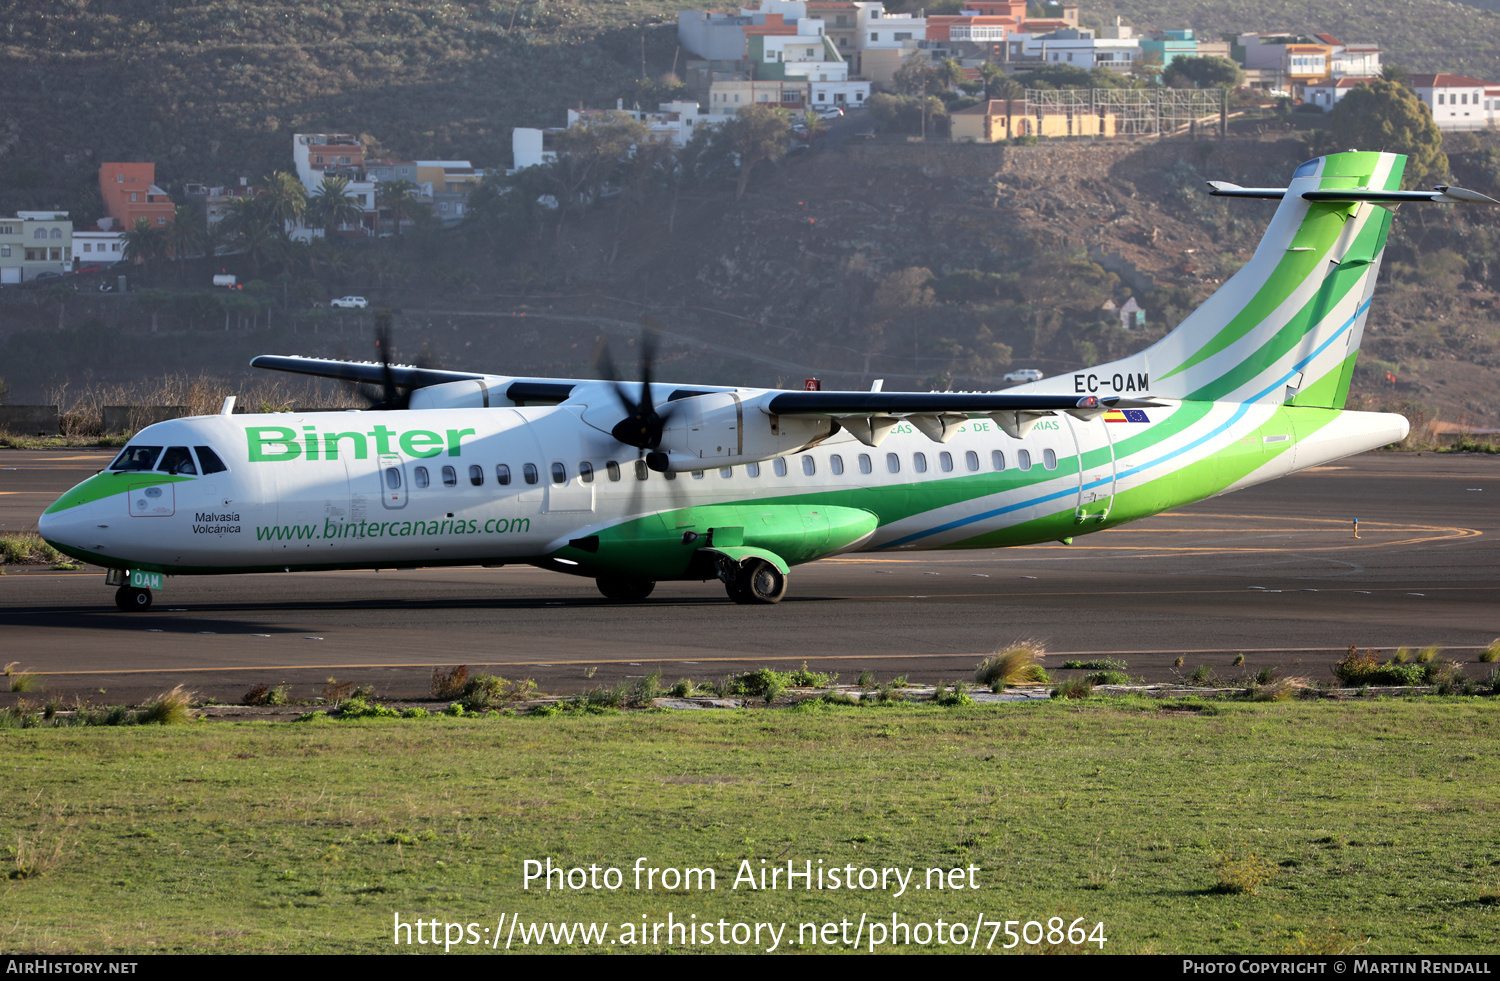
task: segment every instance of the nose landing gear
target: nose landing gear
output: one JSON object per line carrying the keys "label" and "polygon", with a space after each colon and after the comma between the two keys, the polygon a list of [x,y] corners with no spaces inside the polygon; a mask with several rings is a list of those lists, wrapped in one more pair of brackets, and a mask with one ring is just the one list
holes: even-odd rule
{"label": "nose landing gear", "polygon": [[143,612],[151,607],[153,599],[151,590],[126,585],[119,588],[115,595],[115,603],[119,610],[126,612]]}

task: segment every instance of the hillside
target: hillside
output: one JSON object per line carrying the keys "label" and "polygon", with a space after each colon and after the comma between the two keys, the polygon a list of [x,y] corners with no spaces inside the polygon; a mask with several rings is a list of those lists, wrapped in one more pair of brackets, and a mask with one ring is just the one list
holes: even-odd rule
{"label": "hillside", "polygon": [[[692,0],[417,0],[396,5],[368,0],[326,0],[317,4],[225,0],[0,0],[0,181],[0,212],[57,206],[91,218],[99,213],[96,168],[104,160],[153,160],[167,189],[184,181],[226,182],[289,167],[293,131],[367,133],[398,157],[468,158],[482,165],[507,165],[512,126],[557,124],[567,106],[612,104],[617,96],[648,105],[663,93],[647,80],[681,66],[675,28],[676,10],[702,5]],[[1381,41],[1389,60],[1415,71],[1450,70],[1500,80],[1500,18],[1489,12],[1436,0],[1379,0],[1366,4],[1202,4],[1176,0],[1115,0],[1085,9],[1086,20],[1103,24],[1119,13],[1141,28],[1191,25],[1207,33],[1265,28],[1330,31],[1344,38]]]}
{"label": "hillside", "polygon": [[[212,296],[175,285],[206,282],[209,269],[159,270],[157,284],[169,288],[152,337],[152,314],[130,296],[86,294],[60,302],[40,292],[0,294],[0,356],[16,401],[41,400],[59,383],[149,381],[167,373],[242,378],[254,353],[288,353],[365,358],[371,356],[369,316],[308,309],[306,299],[360,292],[396,310],[396,355],[436,365],[516,374],[589,375],[598,337],[608,336],[622,370],[633,372],[631,344],[647,318],[667,332],[658,377],[684,381],[794,385],[815,374],[832,387],[867,387],[875,377],[901,387],[994,388],[1013,367],[1036,367],[1052,375],[1134,351],[1160,336],[1248,258],[1274,206],[1263,202],[1224,202],[1201,193],[1207,176],[1250,185],[1280,184],[1307,152],[1298,140],[1268,137],[1211,143],[1093,143],[1011,147],[912,143],[895,139],[847,145],[768,169],[739,202],[728,179],[688,188],[675,206],[662,194],[526,230],[499,225],[380,242],[313,278],[303,269],[269,270],[254,312],[219,313]],[[1423,413],[1476,426],[1500,427],[1500,333],[1494,324],[1500,215],[1441,207],[1404,209],[1396,224],[1356,379],[1355,396],[1372,405],[1421,404]],[[1472,142],[1453,158],[1460,183],[1498,194],[1495,149]],[[1104,307],[1134,296],[1145,307],[1147,326],[1126,332]]]}

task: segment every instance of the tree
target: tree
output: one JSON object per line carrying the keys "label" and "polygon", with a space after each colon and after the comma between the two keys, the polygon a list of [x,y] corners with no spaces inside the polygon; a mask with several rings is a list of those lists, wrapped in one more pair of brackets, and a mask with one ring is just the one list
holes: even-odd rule
{"label": "tree", "polygon": [[926,95],[942,87],[937,70],[923,62],[912,60],[893,73],[892,83],[899,93],[907,95]]}
{"label": "tree", "polygon": [[954,90],[968,78],[961,64],[956,58],[947,57],[940,60],[935,69],[936,78],[948,90]]}
{"label": "tree", "polygon": [[1429,110],[1410,89],[1396,82],[1375,79],[1350,91],[1333,109],[1330,115],[1332,137],[1337,147],[1401,153],[1408,157],[1403,186],[1410,188],[1441,181],[1448,173],[1448,161],[1442,150],[1442,137]]}
{"label": "tree", "polygon": [[320,185],[308,201],[306,208],[306,218],[324,229],[325,237],[331,237],[336,228],[358,224],[363,214],[359,198],[347,193],[348,179],[340,176],[325,176]]}
{"label": "tree", "polygon": [[1047,64],[1019,74],[1014,77],[1026,89],[1055,89],[1088,88],[1094,87],[1094,80],[1089,72],[1079,67],[1063,64]]}
{"label": "tree", "polygon": [[124,245],[122,256],[125,261],[142,267],[143,278],[146,265],[165,254],[166,238],[164,229],[153,224],[147,218],[138,218],[132,227],[124,232]]}
{"label": "tree", "polygon": [[789,113],[783,109],[766,105],[753,105],[741,109],[734,119],[724,124],[721,131],[727,144],[739,157],[740,173],[737,189],[737,198],[743,198],[753,166],[762,161],[778,162],[785,154],[790,135]]}
{"label": "tree", "polygon": [[1174,88],[1214,88],[1239,89],[1244,83],[1244,72],[1237,64],[1226,58],[1214,56],[1190,57],[1176,57],[1163,73],[1162,80],[1165,85]]}
{"label": "tree", "polygon": [[184,268],[180,260],[199,254],[203,249],[204,235],[201,218],[197,209],[187,203],[175,206],[172,222],[166,226],[164,233],[164,244],[167,251],[178,261],[179,277],[180,282]]}
{"label": "tree", "polygon": [[544,166],[547,182],[562,211],[572,207],[580,217],[614,179],[621,164],[638,144],[650,139],[649,127],[623,111],[611,110],[586,116],[553,139],[557,159]]}
{"label": "tree", "polygon": [[296,175],[286,172],[277,172],[267,177],[260,197],[266,198],[267,217],[278,225],[283,233],[287,233],[299,223],[306,213],[308,202],[307,192]]}
{"label": "tree", "polygon": [[420,205],[417,196],[416,184],[403,179],[387,182],[382,182],[377,191],[377,202],[381,208],[391,213],[399,238],[403,221],[413,216]]}

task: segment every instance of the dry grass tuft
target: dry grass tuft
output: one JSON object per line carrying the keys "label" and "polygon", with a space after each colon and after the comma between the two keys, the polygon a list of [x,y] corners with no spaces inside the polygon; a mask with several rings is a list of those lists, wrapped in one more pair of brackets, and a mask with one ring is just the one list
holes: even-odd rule
{"label": "dry grass tuft", "polygon": [[976,667],[975,680],[997,692],[1008,686],[1026,684],[1047,683],[1049,679],[1039,662],[1045,655],[1045,649],[1038,640],[1025,639],[1015,641],[985,659]]}
{"label": "dry grass tuft", "polygon": [[1483,663],[1491,663],[1500,662],[1500,638],[1496,638],[1485,648],[1479,654],[1479,661]]}
{"label": "dry grass tuft", "polygon": [[459,665],[447,671],[437,667],[433,669],[431,684],[431,692],[434,698],[444,701],[451,701],[465,694],[465,689],[469,679],[469,670],[466,665]]}
{"label": "dry grass tuft", "polygon": [[191,709],[191,703],[196,697],[195,693],[184,690],[181,684],[160,695],[144,705],[138,718],[139,723],[167,725],[186,723],[197,719],[197,713]]}

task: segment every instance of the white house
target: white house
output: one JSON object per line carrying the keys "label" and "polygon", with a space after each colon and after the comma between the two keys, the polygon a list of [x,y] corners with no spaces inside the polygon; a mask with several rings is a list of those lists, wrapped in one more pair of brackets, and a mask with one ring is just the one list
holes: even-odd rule
{"label": "white house", "polygon": [[105,217],[93,225],[75,225],[72,236],[74,265],[77,269],[90,265],[113,265],[121,260],[125,241],[125,230],[113,218]]}
{"label": "white house", "polygon": [[1365,84],[1370,80],[1363,78],[1341,78],[1334,81],[1308,85],[1304,90],[1304,100],[1306,104],[1316,106],[1325,112],[1329,111],[1357,86]]}
{"label": "white house", "polygon": [[1486,90],[1494,87],[1483,81],[1455,74],[1441,73],[1430,75],[1413,75],[1408,78],[1408,83],[1415,91],[1418,97],[1432,112],[1434,120],[1440,130],[1476,130],[1488,127],[1493,117],[1493,109],[1486,109]]}

